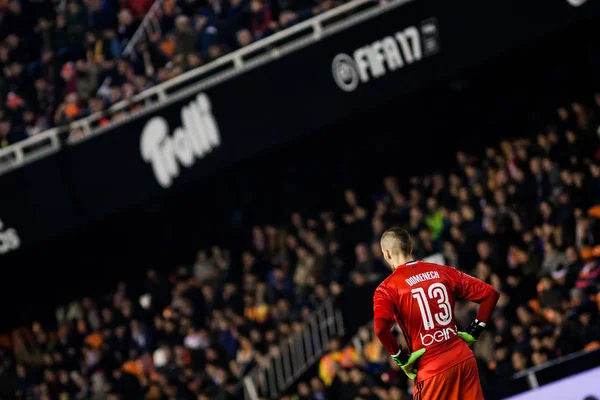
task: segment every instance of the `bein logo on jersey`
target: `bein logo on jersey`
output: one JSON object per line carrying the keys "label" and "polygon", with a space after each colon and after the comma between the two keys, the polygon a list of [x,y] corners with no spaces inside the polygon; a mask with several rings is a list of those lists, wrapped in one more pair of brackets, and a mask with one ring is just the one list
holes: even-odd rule
{"label": "bein logo on jersey", "polygon": [[446,341],[452,337],[457,335],[458,330],[456,326],[452,327],[454,328],[450,327],[442,328],[438,329],[433,332],[424,334],[420,332],[421,343],[426,347],[431,345],[435,343],[440,343]]}
{"label": "bein logo on jersey", "polygon": [[187,168],[192,167],[196,160],[204,157],[220,144],[220,133],[215,118],[212,113],[210,100],[206,94],[200,92],[195,99],[181,109],[181,116],[182,126],[176,127],[173,131],[173,136],[169,136],[169,125],[165,118],[158,116],[151,119],[147,122],[143,129],[140,141],[140,150],[143,160],[151,164],[158,183],[164,188],[170,187],[174,179],[180,175],[180,164]]}

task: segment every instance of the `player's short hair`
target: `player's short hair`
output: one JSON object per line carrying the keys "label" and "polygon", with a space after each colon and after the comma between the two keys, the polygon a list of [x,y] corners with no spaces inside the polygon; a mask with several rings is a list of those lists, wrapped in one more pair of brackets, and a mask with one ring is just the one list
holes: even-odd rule
{"label": "player's short hair", "polygon": [[412,252],[412,242],[410,234],[404,229],[398,226],[393,226],[385,231],[382,235],[381,241],[391,239],[391,245],[390,250],[394,255],[398,254],[402,254],[404,256],[409,256]]}

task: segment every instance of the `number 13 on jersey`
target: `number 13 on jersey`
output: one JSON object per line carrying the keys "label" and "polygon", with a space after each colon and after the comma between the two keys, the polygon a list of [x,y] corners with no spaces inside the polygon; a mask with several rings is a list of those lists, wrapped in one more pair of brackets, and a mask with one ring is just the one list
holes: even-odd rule
{"label": "number 13 on jersey", "polygon": [[[425,289],[420,287],[412,289],[412,297],[416,299],[422,316],[424,328],[426,330],[430,330],[434,328],[436,323],[439,325],[444,326],[449,325],[452,321],[452,307],[449,300],[447,288],[444,284],[438,282],[431,284],[426,293]],[[436,310],[440,310],[432,314],[430,302],[437,303]]]}

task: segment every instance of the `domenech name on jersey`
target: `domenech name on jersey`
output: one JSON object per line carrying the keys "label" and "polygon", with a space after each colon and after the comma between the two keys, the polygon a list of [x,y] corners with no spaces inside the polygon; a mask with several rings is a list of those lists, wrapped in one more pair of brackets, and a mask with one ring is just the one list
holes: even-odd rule
{"label": "domenech name on jersey", "polygon": [[430,271],[432,272],[427,272],[414,275],[406,279],[405,280],[408,285],[412,287],[413,285],[433,279],[439,279],[440,277],[438,272],[436,271]]}

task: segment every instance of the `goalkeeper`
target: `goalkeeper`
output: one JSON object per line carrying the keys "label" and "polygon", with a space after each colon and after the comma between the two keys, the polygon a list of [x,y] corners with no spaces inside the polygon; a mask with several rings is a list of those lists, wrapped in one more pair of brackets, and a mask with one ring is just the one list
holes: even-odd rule
{"label": "goalkeeper", "polygon": [[[493,287],[454,268],[413,259],[411,238],[405,229],[392,228],[384,232],[381,241],[382,252],[393,272],[377,288],[374,295],[374,329],[379,340],[409,378],[416,379],[414,399],[423,400],[483,400],[475,358],[469,347],[478,339],[496,304],[499,294]],[[480,304],[476,318],[464,332],[458,331],[454,316],[454,304],[457,299],[466,299]],[[408,349],[401,349],[390,329],[397,322],[406,338]]]}

